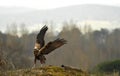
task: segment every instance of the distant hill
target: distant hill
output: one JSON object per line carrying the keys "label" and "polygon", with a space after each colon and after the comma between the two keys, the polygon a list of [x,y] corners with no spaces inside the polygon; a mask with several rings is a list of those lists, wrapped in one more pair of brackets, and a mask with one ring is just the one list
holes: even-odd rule
{"label": "distant hill", "polygon": [[49,21],[53,21],[57,23],[69,20],[73,19],[72,20],[82,21],[87,20],[98,20],[115,21],[120,21],[120,7],[109,6],[101,5],[94,5],[90,4],[92,5],[80,5],[64,7],[48,10],[40,10],[32,9],[12,7],[8,8],[0,7],[0,28],[6,28],[4,27],[8,24],[14,23],[12,22],[21,23],[25,23],[31,26],[31,25],[36,24],[40,24],[38,23]]}

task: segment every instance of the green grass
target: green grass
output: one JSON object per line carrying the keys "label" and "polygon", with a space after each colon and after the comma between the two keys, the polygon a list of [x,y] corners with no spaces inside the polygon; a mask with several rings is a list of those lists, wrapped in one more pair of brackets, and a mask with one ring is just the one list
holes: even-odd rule
{"label": "green grass", "polygon": [[109,73],[103,72],[105,73],[98,72],[94,74],[89,75],[92,76],[120,76],[120,73],[118,72],[113,72]]}

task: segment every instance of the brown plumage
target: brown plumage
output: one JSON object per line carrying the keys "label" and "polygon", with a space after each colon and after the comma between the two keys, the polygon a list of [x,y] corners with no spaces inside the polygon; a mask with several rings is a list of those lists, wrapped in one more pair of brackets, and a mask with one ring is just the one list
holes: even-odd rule
{"label": "brown plumage", "polygon": [[35,57],[34,62],[36,65],[36,60],[40,60],[41,64],[44,64],[46,59],[44,55],[46,55],[58,48],[65,44],[66,44],[66,40],[62,39],[59,38],[53,41],[51,41],[47,44],[45,45],[44,37],[46,32],[48,29],[48,28],[45,24],[45,27],[44,25],[38,34],[36,38],[36,41],[34,49],[34,55]]}

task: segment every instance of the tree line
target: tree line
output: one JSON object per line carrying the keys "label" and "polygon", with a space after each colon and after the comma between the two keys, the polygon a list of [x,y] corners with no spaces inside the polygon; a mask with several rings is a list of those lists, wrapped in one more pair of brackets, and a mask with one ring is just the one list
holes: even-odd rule
{"label": "tree line", "polygon": [[[120,29],[118,28],[111,31],[108,30],[104,28],[100,30],[91,31],[90,27],[85,27],[84,32],[86,33],[82,33],[81,29],[79,29],[76,25],[72,24],[68,24],[63,26],[61,33],[60,31],[57,35],[55,35],[51,32],[47,32],[46,36],[45,37],[46,43],[51,40],[53,40],[60,37],[65,39],[68,41],[67,44],[58,49],[47,56],[46,55],[47,59],[46,65],[60,65],[65,64],[63,65],[73,66],[79,68],[85,69],[87,70],[91,69],[96,65],[101,62],[106,61],[118,59],[120,58],[120,46],[119,48],[120,42]],[[22,35],[20,37],[15,33],[17,32],[15,28],[17,26],[14,26],[14,29],[12,28],[7,31],[4,33],[0,32],[0,69],[2,70],[6,70],[24,68],[28,68],[32,67],[33,63],[33,59],[34,57],[33,53],[33,49],[37,33],[38,33],[38,31],[30,33],[28,33],[27,28],[20,28],[24,31],[22,31]],[[40,65],[39,61],[38,63],[38,67]]]}

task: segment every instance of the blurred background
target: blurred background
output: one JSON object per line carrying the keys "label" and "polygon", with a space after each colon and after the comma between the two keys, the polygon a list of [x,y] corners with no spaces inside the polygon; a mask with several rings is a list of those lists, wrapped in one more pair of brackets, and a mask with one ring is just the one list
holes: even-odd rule
{"label": "blurred background", "polygon": [[[81,68],[85,70],[90,70],[99,63],[106,61],[117,60],[115,59],[120,59],[120,46],[119,48],[120,42],[120,1],[118,0],[4,0],[0,1],[0,69],[3,70],[8,70],[24,68],[29,68],[33,66],[33,60],[34,56],[33,53],[33,49],[37,33],[38,33],[42,26],[47,25],[49,28],[45,37],[46,43],[47,44],[48,42],[53,40],[59,37],[66,39],[68,43],[50,54],[46,56],[47,60],[46,65],[63,65],[61,64],[72,66],[77,68]],[[40,66],[40,64],[38,61],[37,65]]]}

